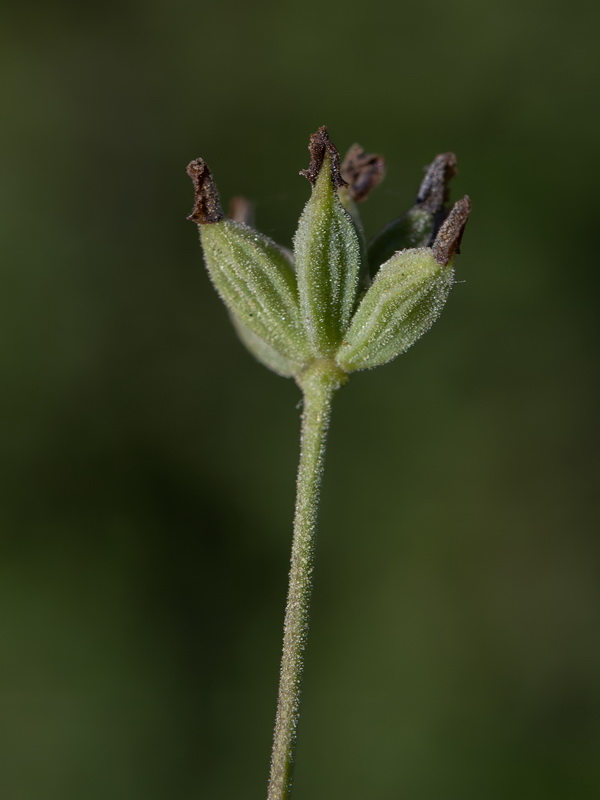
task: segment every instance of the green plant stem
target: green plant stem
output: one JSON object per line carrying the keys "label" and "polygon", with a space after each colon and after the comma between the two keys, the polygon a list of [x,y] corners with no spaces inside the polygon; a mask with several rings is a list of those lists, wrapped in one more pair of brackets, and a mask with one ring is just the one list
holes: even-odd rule
{"label": "green plant stem", "polygon": [[328,361],[316,361],[298,380],[304,395],[294,528],[288,593],[284,626],[284,634],[278,699],[268,791],[268,800],[286,800],[290,797],[299,712],[302,676],[309,620],[309,610],[314,562],[316,523],[327,431],[329,424],[332,398],[335,391],[345,380],[345,375]]}

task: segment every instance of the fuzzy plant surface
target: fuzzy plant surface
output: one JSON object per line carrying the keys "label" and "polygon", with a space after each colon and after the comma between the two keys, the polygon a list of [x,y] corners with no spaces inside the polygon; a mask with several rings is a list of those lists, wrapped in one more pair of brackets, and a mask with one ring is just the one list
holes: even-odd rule
{"label": "fuzzy plant surface", "polygon": [[289,585],[285,614],[282,660],[267,800],[287,800],[291,792],[314,563],[316,523],[325,446],[333,396],[353,372],[385,364],[406,351],[429,329],[442,310],[454,280],[454,264],[471,206],[467,195],[448,208],[448,185],[457,168],[454,153],[439,154],[427,169],[413,206],[367,243],[357,207],[385,176],[385,160],[353,144],[342,163],[324,125],[310,138],[310,166],[301,172],[312,184],[312,193],[300,217],[292,253],[250,227],[251,207],[243,198],[236,198],[225,216],[212,175],[202,158],[191,162],[186,170],[194,183],[195,203],[189,219],[198,224],[206,266],[213,284],[227,307],[241,341],[258,361],[278,374],[295,379],[303,395],[300,448]]}

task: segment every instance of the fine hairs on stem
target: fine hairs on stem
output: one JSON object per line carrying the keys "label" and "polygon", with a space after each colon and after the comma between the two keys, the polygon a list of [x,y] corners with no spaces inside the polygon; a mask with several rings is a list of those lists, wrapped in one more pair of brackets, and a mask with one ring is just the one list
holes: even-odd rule
{"label": "fine hairs on stem", "polygon": [[213,284],[227,307],[240,340],[257,360],[281,376],[294,378],[303,394],[301,437],[291,559],[278,698],[267,800],[286,800],[290,797],[311,597],[317,515],[327,433],[333,396],[353,372],[385,364],[407,350],[429,329],[442,310],[454,281],[454,262],[471,208],[468,195],[448,207],[449,181],[457,173],[454,153],[438,154],[427,169],[413,205],[367,241],[357,207],[383,179],[386,161],[354,143],[342,161],[324,126],[310,137],[310,166],[301,172],[312,185],[312,193],[301,215],[294,240],[293,254],[249,226],[253,208],[244,198],[236,198],[228,217],[224,214],[211,171],[201,158],[191,162],[187,170],[194,184],[195,200],[189,219],[198,225],[206,265]]}
{"label": "fine hairs on stem", "polygon": [[284,628],[284,635],[279,688],[268,794],[268,800],[275,800],[288,797],[290,792],[300,705],[301,685],[308,626],[314,562],[316,522],[326,440],[330,419],[333,394],[346,377],[331,371],[328,367],[317,363],[303,377],[301,384],[303,391],[302,422],[291,562]]}

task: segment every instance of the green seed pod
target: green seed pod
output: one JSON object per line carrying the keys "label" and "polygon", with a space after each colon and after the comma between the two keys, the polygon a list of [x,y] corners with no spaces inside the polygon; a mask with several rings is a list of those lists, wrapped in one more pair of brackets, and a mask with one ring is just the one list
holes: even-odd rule
{"label": "green seed pod", "polygon": [[452,153],[445,153],[437,156],[428,168],[420,187],[413,207],[397,219],[390,223],[377,235],[372,239],[368,246],[368,257],[370,273],[374,276],[381,265],[391,258],[396,251],[405,249],[429,246],[446,215],[445,205],[448,199],[449,180],[456,174],[456,156]]}
{"label": "green seed pod", "polygon": [[340,170],[341,175],[346,185],[339,188],[338,195],[343,207],[353,219],[360,246],[360,258],[361,264],[359,276],[359,288],[367,289],[371,281],[369,270],[367,244],[358,205],[366,201],[371,193],[384,179],[386,167],[385,160],[380,154],[367,153],[359,144],[355,143],[350,148],[343,159]]}
{"label": "green seed pod", "polygon": [[227,219],[217,223],[201,226],[200,230],[206,265],[215,287],[233,314],[257,336],[284,356],[301,362],[306,359],[308,349],[301,321],[294,273],[287,259],[278,246],[268,238],[245,226]]}
{"label": "green seed pod", "polygon": [[430,248],[402,250],[382,266],[359,306],[336,356],[336,363],[347,372],[374,367],[387,362],[404,352],[426,332],[440,313],[453,281],[453,270],[447,266],[441,266],[435,259]]}
{"label": "green seed pod", "polygon": [[365,276],[366,258],[361,224],[356,205],[382,180],[385,165],[381,156],[368,154],[355,144],[342,164],[324,126],[310,138],[311,166],[303,172],[314,188],[302,214],[294,241],[296,268],[294,272],[294,256],[248,225],[252,208],[242,197],[234,200],[231,213],[236,219],[225,218],[210,170],[200,158],[187,167],[195,188],[195,204],[190,219],[198,224],[210,278],[229,310],[234,326],[246,347],[261,363],[282,376],[295,377],[299,384],[314,365],[348,373],[386,363],[410,347],[431,325],[442,309],[453,281],[452,267],[470,211],[470,199],[465,196],[447,213],[448,183],[455,172],[456,159],[450,152],[436,157],[422,182],[415,206],[372,242],[370,257],[387,256],[372,282]]}
{"label": "green seed pod", "polygon": [[305,328],[316,357],[331,357],[337,349],[354,309],[360,263],[360,245],[353,221],[340,202],[337,189],[345,184],[340,174],[339,154],[329,139],[326,128],[322,127],[310,138],[311,165],[303,173],[313,184],[312,194],[301,216],[294,242],[295,256],[300,303]]}
{"label": "green seed pod", "polygon": [[200,159],[189,165],[188,172],[194,181],[196,192],[196,203],[190,219],[198,223],[206,264],[213,284],[234,317],[267,347],[283,359],[303,363],[307,360],[309,351],[301,320],[295,274],[287,256],[273,241],[245,225],[225,218],[222,212],[212,177],[205,163]]}
{"label": "green seed pod", "polygon": [[302,370],[305,365],[298,361],[288,358],[281,353],[258,336],[238,319],[234,314],[230,314],[231,318],[234,327],[240,339],[252,355],[262,364],[274,372],[284,377],[293,377],[298,375]]}
{"label": "green seed pod", "polygon": [[459,250],[460,241],[471,209],[469,197],[465,196],[455,204],[439,231],[431,248],[408,249],[399,252],[382,266],[358,308],[336,356],[336,363],[347,372],[374,367],[386,363],[407,350],[428,330],[440,314],[453,282],[453,257]]}
{"label": "green seed pod", "polygon": [[374,239],[370,241],[367,248],[370,274],[375,277],[380,266],[392,257],[397,251],[401,250],[428,246],[433,233],[433,216],[428,212],[421,209],[416,205],[381,230]]}

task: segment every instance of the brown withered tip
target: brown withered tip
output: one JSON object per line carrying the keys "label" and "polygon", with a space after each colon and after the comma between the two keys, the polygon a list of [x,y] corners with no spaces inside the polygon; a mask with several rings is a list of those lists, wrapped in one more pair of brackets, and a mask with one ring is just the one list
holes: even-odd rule
{"label": "brown withered tip", "polygon": [[246,198],[240,195],[237,195],[232,198],[229,203],[227,215],[232,221],[251,226],[254,224],[254,208],[252,203]]}
{"label": "brown withered tip", "polygon": [[465,195],[462,199],[458,200],[453,206],[440,228],[432,245],[432,251],[435,259],[442,266],[448,265],[454,255],[460,253],[460,244],[469,215],[471,211],[471,202],[469,196]]}
{"label": "brown withered tip", "polygon": [[370,192],[380,184],[385,175],[385,160],[382,155],[368,153],[358,144],[353,144],[346,154],[341,166],[341,176],[347,182],[350,195],[358,203],[366,200]]}
{"label": "brown withered tip", "polygon": [[331,179],[335,188],[339,188],[347,185],[341,173],[339,152],[329,138],[328,131],[326,126],[321,126],[310,138],[309,149],[311,160],[309,167],[305,170],[301,170],[300,174],[307,178],[314,186],[315,184],[324,160],[326,154],[329,154],[331,162]]}
{"label": "brown withered tip", "polygon": [[217,189],[210,171],[203,159],[196,159],[187,166],[187,173],[193,181],[195,196],[193,212],[186,218],[200,225],[220,222],[224,217]]}
{"label": "brown withered tip", "polygon": [[456,174],[457,159],[453,152],[438,154],[429,166],[419,189],[416,202],[424,210],[437,215],[449,198],[449,182]]}

